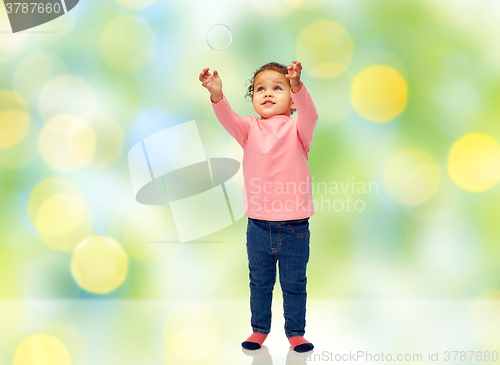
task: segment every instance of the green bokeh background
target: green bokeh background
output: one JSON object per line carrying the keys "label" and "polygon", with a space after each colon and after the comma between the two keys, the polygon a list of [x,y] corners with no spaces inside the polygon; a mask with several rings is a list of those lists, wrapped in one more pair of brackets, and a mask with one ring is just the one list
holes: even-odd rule
{"label": "green bokeh background", "polygon": [[[323,79],[311,76],[305,63],[302,78],[316,105],[319,119],[309,155],[309,168],[315,181],[346,183],[353,181],[378,184],[378,193],[329,195],[328,199],[363,199],[366,207],[362,212],[318,210],[310,220],[311,254],[308,270],[308,299],[359,299],[390,298],[469,299],[500,286],[500,224],[500,191],[497,185],[482,193],[464,191],[452,181],[446,165],[451,146],[467,133],[482,133],[500,139],[500,54],[498,50],[500,7],[493,1],[327,1],[306,3],[282,0],[283,13],[264,14],[264,2],[240,1],[157,1],[137,10],[113,1],[82,0],[74,10],[61,18],[21,34],[9,34],[9,24],[2,18],[0,33],[0,90],[17,92],[25,99],[31,120],[30,130],[16,153],[0,148],[0,161],[28,161],[15,168],[0,167],[0,299],[227,299],[249,299],[245,238],[246,216],[227,228],[204,238],[218,243],[151,244],[168,238],[157,233],[174,228],[168,207],[145,207],[135,202],[129,176],[127,154],[130,148],[147,136],[168,127],[195,119],[207,157],[228,157],[238,147],[216,119],[206,90],[200,84],[197,77],[204,66],[219,70],[229,103],[241,115],[253,114],[251,103],[245,101],[245,82],[260,65],[272,61],[288,63],[297,58],[295,48],[301,30],[318,19],[340,23],[354,40],[354,55],[345,72],[333,78]],[[50,176],[72,180],[81,190],[93,216],[92,234],[115,238],[129,255],[129,267],[125,282],[109,294],[101,295],[80,289],[69,270],[72,252],[56,251],[45,244],[28,214],[28,201],[33,187]],[[102,167],[92,163],[72,173],[53,169],[42,159],[38,144],[39,134],[48,120],[42,111],[41,95],[46,84],[62,74],[84,79],[95,96],[91,112],[108,114],[118,122],[124,137],[107,137],[99,143],[103,157],[107,147],[120,151],[116,160]],[[352,106],[350,96],[352,81],[361,70],[376,63],[393,67],[407,80],[408,100],[405,110],[390,122],[382,124],[363,119]],[[406,207],[389,196],[383,182],[384,168],[392,156],[405,147],[428,151],[440,168],[440,188],[436,196],[422,206]],[[119,16],[147,26],[152,36],[146,44],[124,28],[113,36],[117,51],[134,54],[134,48],[151,53],[151,59],[134,72],[113,69],[106,61],[101,47],[104,28]],[[22,78],[20,66],[36,53],[52,61],[50,74],[31,84]],[[223,51],[212,50],[206,43],[206,32],[212,25],[221,23],[231,28],[234,39],[231,47]],[[131,239],[126,228],[135,223],[129,218],[150,208],[148,217],[157,217],[157,231],[138,225],[131,229],[137,234]],[[64,112],[86,106],[86,100],[79,99]],[[0,100],[0,112],[14,107]],[[432,215],[441,209],[446,212],[440,217]]]}
{"label": "green bokeh background", "polygon": [[[111,114],[123,128],[124,138],[115,142],[121,153],[113,163],[100,168],[89,166],[70,173],[51,169],[39,155],[36,131],[18,154],[32,156],[22,168],[2,168],[1,298],[24,298],[21,282],[29,263],[43,254],[58,254],[43,243],[27,213],[27,201],[32,188],[44,179],[54,176],[70,179],[81,188],[93,213],[93,233],[122,239],[113,221],[119,219],[113,213],[120,204],[133,202],[127,164],[128,149],[143,138],[164,128],[195,119],[197,123],[207,157],[226,156],[231,137],[216,120],[206,92],[197,80],[201,65],[218,70],[224,83],[224,90],[234,109],[242,115],[254,113],[249,102],[244,101],[245,83],[260,65],[271,60],[287,63],[296,58],[295,47],[300,30],[317,20],[328,20],[342,24],[354,40],[354,56],[346,71],[334,78],[322,79],[308,75],[306,63],[302,78],[316,103],[320,117],[309,156],[309,165],[314,182],[377,182],[378,192],[350,198],[365,200],[366,210],[359,212],[318,210],[311,220],[312,251],[309,269],[309,296],[335,298],[375,296],[444,297],[468,297],[498,285],[498,241],[500,233],[494,224],[499,193],[497,185],[483,193],[466,192],[452,183],[446,169],[447,157],[453,143],[468,132],[498,136],[498,76],[494,48],[493,14],[480,24],[475,21],[488,13],[488,8],[459,2],[453,10],[447,3],[386,1],[376,2],[327,1],[313,8],[289,6],[285,16],[266,16],[249,3],[227,5],[222,2],[180,4],[158,1],[142,9],[131,9],[114,2],[85,2],[79,4],[75,13],[32,30],[17,48],[1,50],[2,70],[0,76],[1,90],[16,91],[15,79],[17,68],[30,56],[42,53],[58,60],[65,70],[52,69],[52,77],[68,74],[85,80],[95,95],[92,112]],[[207,238],[224,244],[180,244],[162,265],[167,266],[180,262],[189,275],[163,277],[166,286],[193,287],[181,293],[196,297],[246,297],[248,293],[244,246],[246,219],[242,218],[232,226]],[[385,190],[382,179],[383,169],[389,158],[399,150],[408,147],[421,149],[430,153],[441,168],[441,184],[458,193],[456,207],[445,217],[433,223],[416,220],[403,205],[392,200]],[[404,111],[388,123],[373,123],[360,117],[350,103],[350,88],[353,79],[364,67],[383,63],[396,68],[408,83],[408,102]],[[105,62],[100,47],[104,26],[118,17],[131,17],[148,24],[153,33],[150,62],[134,72],[116,71]],[[148,284],[148,271],[154,264],[131,257],[130,268],[125,284],[110,295],[122,298],[163,298],[162,290]],[[212,50],[206,43],[206,32],[212,24],[224,23],[233,31],[233,45],[225,51]],[[40,93],[45,84],[31,88],[27,100],[32,129],[39,132],[47,121],[40,112]],[[423,233],[428,232],[431,240],[440,231],[439,239],[448,242],[446,251],[430,251],[417,263],[416,255],[425,244]],[[134,40],[116,36],[116,47],[132,53],[144,39]],[[104,194],[96,190],[112,191],[111,184],[120,184],[120,189],[106,199],[110,204],[96,203]],[[473,254],[464,266],[453,258],[461,255],[461,249]],[[165,239],[144,231],[144,242]],[[454,81],[463,91],[445,87]],[[2,32],[2,38],[23,37]],[[72,253],[64,252],[61,257],[69,261]],[[463,229],[468,238],[457,234],[457,228]],[[344,200],[348,194],[339,193],[338,199]],[[357,264],[362,258],[370,267]],[[425,259],[431,260],[435,266],[427,266]]]}

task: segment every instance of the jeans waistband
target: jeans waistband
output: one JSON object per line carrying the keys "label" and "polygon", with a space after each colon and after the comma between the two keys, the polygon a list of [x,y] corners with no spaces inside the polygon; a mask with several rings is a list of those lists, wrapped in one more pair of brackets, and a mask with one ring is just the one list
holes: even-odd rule
{"label": "jeans waistband", "polygon": [[256,219],[248,217],[251,220],[258,221],[266,223],[284,223],[282,224],[291,223],[296,223],[308,220],[310,217],[300,219],[290,220],[280,220],[282,221],[266,220]]}

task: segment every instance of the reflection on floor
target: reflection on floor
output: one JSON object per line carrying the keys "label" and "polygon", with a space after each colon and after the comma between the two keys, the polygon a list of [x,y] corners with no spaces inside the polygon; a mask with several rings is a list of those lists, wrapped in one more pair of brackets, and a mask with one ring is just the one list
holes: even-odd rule
{"label": "reflection on floor", "polygon": [[308,300],[306,337],[316,348],[309,353],[299,354],[292,350],[285,336],[281,298],[275,298],[273,305],[273,320],[271,332],[260,350],[252,351],[242,350],[241,344],[250,334],[250,313],[248,300],[135,300],[27,301],[0,301],[0,364],[34,363],[45,358],[47,364],[63,364],[52,359],[70,359],[72,365],[148,364],[261,365],[344,363],[378,363],[390,361],[429,363],[449,363],[453,358],[463,364],[480,361],[496,362],[500,348],[500,300]]}

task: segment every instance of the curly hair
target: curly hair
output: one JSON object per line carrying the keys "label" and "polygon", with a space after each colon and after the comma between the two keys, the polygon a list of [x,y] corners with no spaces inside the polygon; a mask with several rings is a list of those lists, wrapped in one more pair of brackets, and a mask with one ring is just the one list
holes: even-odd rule
{"label": "curly hair", "polygon": [[[255,79],[258,74],[264,71],[271,70],[281,73],[284,75],[288,75],[288,70],[287,66],[276,62],[271,62],[264,65],[255,71],[251,79],[247,80],[246,84],[244,85],[248,87],[247,92],[245,95],[245,99],[253,99]],[[297,110],[293,109],[291,115]]]}

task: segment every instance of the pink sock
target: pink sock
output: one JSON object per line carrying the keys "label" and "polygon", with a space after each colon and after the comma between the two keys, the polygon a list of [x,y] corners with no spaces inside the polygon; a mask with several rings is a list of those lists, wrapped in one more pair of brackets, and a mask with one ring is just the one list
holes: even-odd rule
{"label": "pink sock", "polygon": [[314,347],[311,343],[306,340],[303,336],[296,336],[288,338],[290,344],[294,350],[294,351],[299,352],[306,352],[312,350]]}
{"label": "pink sock", "polygon": [[267,337],[269,335],[255,332],[253,332],[251,336],[245,341],[242,343],[242,347],[249,350],[255,350],[261,348],[261,346]]}

